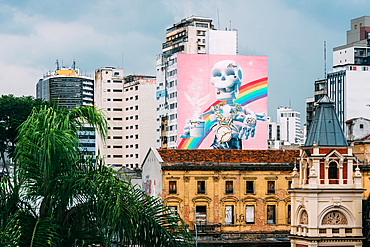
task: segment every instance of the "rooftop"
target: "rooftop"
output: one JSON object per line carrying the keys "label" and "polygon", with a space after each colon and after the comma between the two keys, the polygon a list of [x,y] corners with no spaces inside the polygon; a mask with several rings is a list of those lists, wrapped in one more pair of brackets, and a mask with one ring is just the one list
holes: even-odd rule
{"label": "rooftop", "polygon": [[164,162],[171,162],[175,163],[182,162],[198,162],[231,163],[294,163],[299,155],[299,150],[228,150],[206,149],[194,149],[190,150],[184,149],[158,149],[157,151],[162,158]]}
{"label": "rooftop", "polygon": [[316,109],[314,117],[306,139],[305,146],[312,146],[314,142],[319,146],[329,146],[333,147],[340,146],[347,146],[347,142],[340,124],[334,108],[334,104],[330,98],[326,94],[317,102],[318,106]]}

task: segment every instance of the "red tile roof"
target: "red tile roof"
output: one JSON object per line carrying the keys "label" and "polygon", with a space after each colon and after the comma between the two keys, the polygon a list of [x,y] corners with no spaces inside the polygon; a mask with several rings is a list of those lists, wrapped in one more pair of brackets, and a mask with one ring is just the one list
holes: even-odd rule
{"label": "red tile roof", "polygon": [[299,150],[228,150],[206,149],[197,149],[193,150],[179,149],[157,149],[158,152],[162,158],[164,162],[224,162],[259,163],[289,163],[296,162],[296,160],[299,156]]}

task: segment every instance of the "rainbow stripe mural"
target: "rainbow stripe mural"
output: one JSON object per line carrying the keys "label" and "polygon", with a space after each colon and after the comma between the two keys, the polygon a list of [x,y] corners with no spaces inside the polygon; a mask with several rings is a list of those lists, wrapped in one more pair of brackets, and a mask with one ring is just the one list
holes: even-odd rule
{"label": "rainbow stripe mural", "polygon": [[[239,89],[239,93],[238,97],[234,102],[242,105],[243,106],[247,105],[253,102],[263,98],[267,98],[267,82],[269,78],[265,77],[260,79],[252,81],[243,85]],[[205,136],[202,138],[192,138],[184,139],[182,138],[178,145],[178,149],[197,149],[202,143],[205,138],[209,135],[211,131],[211,127],[214,123],[209,120],[209,115],[202,117],[202,119],[205,120]],[[214,103],[205,110],[203,112],[207,111],[213,106],[221,102],[216,100]]]}

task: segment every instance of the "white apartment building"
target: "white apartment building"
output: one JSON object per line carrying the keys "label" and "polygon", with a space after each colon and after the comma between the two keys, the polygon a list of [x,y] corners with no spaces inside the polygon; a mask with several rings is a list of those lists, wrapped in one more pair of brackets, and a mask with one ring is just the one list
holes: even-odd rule
{"label": "white apartment building", "polygon": [[333,72],[327,74],[327,92],[329,97],[334,101],[335,107],[341,126],[345,131],[345,122],[350,119],[361,117],[370,118],[370,98],[369,94],[370,88],[370,74],[369,70],[370,64],[370,16],[364,16],[362,17],[351,20],[351,30],[347,31],[347,44],[333,49]]}
{"label": "white apartment building", "polygon": [[304,143],[303,132],[301,128],[300,116],[300,112],[296,111],[293,111],[291,107],[278,107],[277,110],[277,121],[281,126],[281,139],[288,142],[292,144],[302,144]]}
{"label": "white apartment building", "polygon": [[157,132],[156,139],[156,148],[177,148],[177,80],[177,53],[196,54],[213,54],[236,55],[237,51],[237,31],[225,31],[213,30],[212,18],[197,17],[193,16],[182,20],[166,30],[166,42],[162,44],[162,54],[156,55],[156,77],[157,81],[156,94],[156,109],[157,113],[156,122],[156,128]]}
{"label": "white apartment building", "polygon": [[123,69],[107,68],[96,69],[95,74],[95,106],[99,109],[103,109],[107,116],[108,124],[108,135],[105,143],[98,137],[96,141],[96,152],[100,152],[101,157],[103,157],[106,165],[114,167],[126,167],[131,169],[140,168],[140,163],[149,147],[155,145],[155,111],[155,78],[150,76],[138,76],[134,75],[123,77]]}
{"label": "white apartment building", "polygon": [[303,131],[300,125],[300,113],[297,111],[293,111],[291,107],[277,107],[277,122],[272,122],[268,116],[268,149],[281,149],[283,145],[287,146],[293,144],[298,145],[304,144],[304,140]]}

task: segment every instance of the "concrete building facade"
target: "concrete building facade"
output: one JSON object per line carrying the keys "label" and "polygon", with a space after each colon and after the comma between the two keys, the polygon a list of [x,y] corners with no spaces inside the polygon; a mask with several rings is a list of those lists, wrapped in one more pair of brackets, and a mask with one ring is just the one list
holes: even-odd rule
{"label": "concrete building facade", "polygon": [[155,93],[156,81],[154,77],[150,76],[144,76],[132,75],[125,77],[123,75],[123,69],[107,68],[101,68],[96,70],[95,75],[95,104],[98,109],[103,109],[106,113],[109,126],[107,139],[105,144],[100,138],[97,138],[96,152],[100,151],[101,156],[104,158],[106,165],[116,167],[126,167],[132,169],[139,168],[141,162],[148,148],[155,145],[156,136],[155,135],[155,120],[156,115],[155,106]]}

